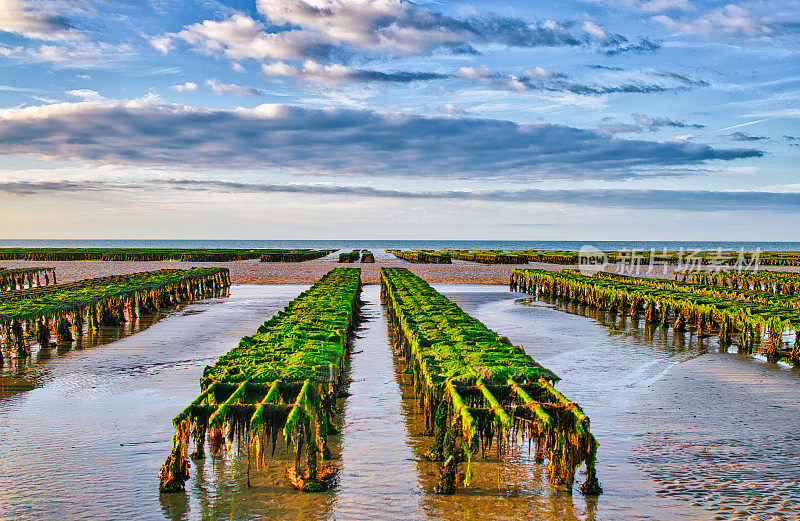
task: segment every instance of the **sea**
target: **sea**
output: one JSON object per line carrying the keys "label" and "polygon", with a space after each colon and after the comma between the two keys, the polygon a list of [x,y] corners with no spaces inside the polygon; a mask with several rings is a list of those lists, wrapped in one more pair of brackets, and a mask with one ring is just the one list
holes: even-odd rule
{"label": "sea", "polygon": [[552,241],[428,240],[232,240],[216,239],[0,239],[0,248],[18,247],[41,248],[184,248],[189,249],[210,248],[233,249],[325,249],[340,250],[365,249],[378,251],[389,249],[414,250],[545,250],[580,251],[583,246],[590,245],[604,251],[619,251],[623,250],[648,251],[654,248],[659,252],[665,248],[669,251],[711,251],[719,249],[726,251],[800,251],[800,242],[744,241]]}

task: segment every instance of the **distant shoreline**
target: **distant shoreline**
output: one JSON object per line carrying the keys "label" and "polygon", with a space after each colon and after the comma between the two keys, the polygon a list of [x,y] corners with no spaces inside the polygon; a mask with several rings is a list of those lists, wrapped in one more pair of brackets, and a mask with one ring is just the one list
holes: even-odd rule
{"label": "distant shoreline", "polygon": [[800,241],[707,241],[603,240],[351,240],[244,240],[180,239],[0,239],[0,248],[171,248],[194,249],[210,248],[251,249],[339,249],[343,250],[366,249],[376,252],[387,249],[418,250],[544,250],[579,251],[583,245],[591,245],[603,250],[612,251],[624,249],[633,250],[667,249],[672,250],[714,250],[719,249],[735,251],[741,249],[752,251],[757,248],[763,251],[800,251]]}

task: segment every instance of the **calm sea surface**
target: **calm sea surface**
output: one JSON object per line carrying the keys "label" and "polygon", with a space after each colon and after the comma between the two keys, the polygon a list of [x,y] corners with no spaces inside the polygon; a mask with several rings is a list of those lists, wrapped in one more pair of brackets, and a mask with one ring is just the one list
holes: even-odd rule
{"label": "calm sea surface", "polygon": [[428,249],[437,250],[454,249],[477,250],[554,250],[577,251],[583,246],[589,244],[602,250],[611,251],[623,249],[648,250],[652,248],[674,250],[713,250],[720,248],[725,250],[800,251],[800,242],[750,242],[728,241],[520,241],[404,240],[210,240],[90,239],[0,239],[0,247],[99,248],[238,248],[245,249],[294,248],[327,249]]}

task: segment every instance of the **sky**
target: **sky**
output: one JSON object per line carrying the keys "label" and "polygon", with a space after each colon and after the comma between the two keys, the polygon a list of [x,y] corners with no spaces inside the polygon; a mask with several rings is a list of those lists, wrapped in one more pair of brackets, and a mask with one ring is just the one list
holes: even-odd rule
{"label": "sky", "polygon": [[800,0],[727,2],[688,0],[635,0],[416,2],[397,0],[274,0],[234,1],[0,0],[0,238],[416,239],[563,240],[800,240]]}

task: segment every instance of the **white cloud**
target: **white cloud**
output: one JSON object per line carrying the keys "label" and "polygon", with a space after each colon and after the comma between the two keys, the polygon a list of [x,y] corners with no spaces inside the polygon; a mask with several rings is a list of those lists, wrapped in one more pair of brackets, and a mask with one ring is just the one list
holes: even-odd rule
{"label": "white cloud", "polygon": [[307,81],[330,84],[335,83],[364,82],[384,82],[407,83],[415,81],[422,81],[440,79],[445,79],[449,75],[429,72],[403,71],[395,71],[385,72],[372,69],[357,69],[338,64],[323,65],[311,60],[306,60],[301,68],[293,66],[283,62],[276,62],[268,64],[262,64],[262,71],[268,76],[290,77]]}
{"label": "white cloud", "polygon": [[557,76],[561,76],[561,74],[554,71],[548,70],[541,67],[534,67],[536,68],[525,70],[522,75],[533,78],[551,78]]}
{"label": "white cloud", "polygon": [[186,83],[173,85],[169,88],[177,92],[184,92],[193,91],[197,90],[198,86],[196,83],[192,82],[184,82]]}
{"label": "white cloud", "polygon": [[689,11],[694,9],[687,0],[651,0],[641,5],[641,9],[646,12],[650,12],[652,13],[671,10],[678,10]]}
{"label": "white cloud", "polygon": [[308,60],[303,63],[303,68],[297,68],[281,62],[263,65],[262,70],[267,75],[281,76],[299,78],[310,81],[326,83],[336,83],[356,81],[356,71],[343,65],[334,64],[325,66],[313,61]]}
{"label": "white cloud", "polygon": [[651,131],[659,131],[662,127],[681,128],[703,128],[704,125],[693,123],[688,123],[671,119],[666,117],[650,117],[640,114],[631,114],[636,124]]}
{"label": "white cloud", "polygon": [[576,40],[558,22],[546,21],[540,25],[508,17],[469,18],[459,19],[444,15],[412,2],[399,0],[256,0],[257,10],[268,19],[278,24],[287,24],[308,30],[320,35],[324,41],[338,45],[347,44],[363,49],[377,50],[399,55],[424,54],[441,47],[455,47],[472,43],[493,42],[516,46],[527,46],[577,44]]}
{"label": "white cloud", "polygon": [[8,58],[27,63],[48,63],[61,68],[100,67],[107,67],[127,58],[133,54],[132,48],[127,44],[120,44],[116,45],[100,42],[75,41],[58,44],[42,44],[37,47],[7,46],[0,43],[0,55]]}
{"label": "white cloud", "polygon": [[586,33],[600,41],[605,41],[609,39],[607,32],[601,27],[592,22],[588,21],[583,24],[583,28]]}
{"label": "white cloud", "polygon": [[262,64],[262,72],[268,76],[277,76],[294,77],[301,73],[299,69],[284,62],[279,61],[267,64]]}
{"label": "white cloud", "polygon": [[163,36],[156,36],[149,39],[151,46],[160,52],[165,55],[173,48],[173,42],[171,37],[165,35]]}
{"label": "white cloud", "polygon": [[236,14],[228,19],[221,21],[208,20],[188,26],[178,33],[177,37],[187,42],[201,52],[212,55],[221,54],[233,60],[250,59],[301,59],[318,55],[330,54],[330,47],[311,35],[299,30],[271,33],[266,32],[266,25],[243,14]]}
{"label": "white cloud", "polygon": [[457,108],[454,104],[448,103],[437,107],[438,111],[449,116],[465,116],[468,114],[465,110]]}
{"label": "white cloud", "polygon": [[274,25],[290,27],[290,29],[270,30],[266,24],[242,13],[236,13],[224,20],[207,20],[187,26],[175,35],[201,52],[213,55],[223,55],[233,60],[254,59],[340,61],[353,54],[405,56],[427,54],[442,49],[465,53],[475,52],[471,45],[495,43],[515,47],[580,45],[581,41],[564,25],[554,21],[532,22],[517,18],[494,16],[455,18],[435,12],[414,3],[400,0],[287,0],[267,1],[259,0],[256,5],[260,13]]}
{"label": "white cloud", "polygon": [[76,89],[67,91],[66,94],[72,96],[81,98],[85,101],[97,101],[105,99],[102,95],[100,95],[97,91],[88,89]]}
{"label": "white cloud", "polygon": [[21,0],[0,0],[0,32],[8,32],[18,34],[28,38],[52,41],[71,40],[82,39],[81,33],[70,26],[66,19],[56,14],[48,13],[43,10],[35,9],[32,2]]}
{"label": "white cloud", "polygon": [[492,75],[491,71],[485,66],[479,67],[461,67],[452,74],[457,77],[469,79],[489,79]]}
{"label": "white cloud", "polygon": [[216,95],[232,94],[236,96],[263,96],[263,92],[257,89],[251,87],[232,84],[221,83],[215,79],[207,79],[205,83]]}
{"label": "white cloud", "polygon": [[676,19],[666,15],[659,15],[652,18],[653,21],[660,23],[670,29],[689,34],[714,35],[757,37],[772,37],[775,33],[774,22],[734,4],[729,4],[697,17]]}

